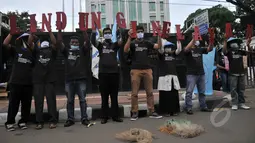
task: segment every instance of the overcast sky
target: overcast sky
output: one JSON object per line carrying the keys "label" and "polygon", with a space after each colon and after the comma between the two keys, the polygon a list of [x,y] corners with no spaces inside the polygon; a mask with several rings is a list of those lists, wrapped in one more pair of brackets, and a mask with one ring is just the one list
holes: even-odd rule
{"label": "overcast sky", "polygon": [[[42,0],[38,1],[32,0],[1,0],[0,11],[4,13],[8,11],[16,11],[14,10],[23,11],[29,11],[30,14],[34,13],[37,14],[37,18],[36,16],[37,21],[41,21],[41,17],[42,13],[46,13],[50,12],[53,13],[52,18],[52,30],[55,31],[55,24],[56,16],[55,12],[60,11],[62,11],[62,0]],[[202,0],[169,0],[170,6],[170,20],[172,24],[172,25],[179,24],[183,25],[184,22],[190,13],[195,12],[197,9],[202,8],[206,8],[211,7],[218,4],[221,4],[225,6],[232,11],[236,9],[235,8],[234,6],[228,3],[210,2]],[[65,11],[67,15],[67,26],[65,30],[66,31],[72,31],[72,0],[65,0]],[[79,4],[80,0],[74,0],[75,1],[74,20],[75,28],[78,28],[78,13],[80,9],[80,5]],[[81,0],[84,4],[83,6],[82,4],[82,9],[85,10],[85,0]],[[178,6],[177,3],[182,3]],[[198,3],[198,6],[193,5]],[[192,5],[186,5],[187,4],[194,4]]]}

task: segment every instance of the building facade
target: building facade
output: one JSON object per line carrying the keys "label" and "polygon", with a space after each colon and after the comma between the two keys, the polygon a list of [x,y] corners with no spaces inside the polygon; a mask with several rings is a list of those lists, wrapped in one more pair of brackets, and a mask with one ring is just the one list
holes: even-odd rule
{"label": "building facade", "polygon": [[136,21],[140,24],[144,24],[145,27],[150,26],[150,21],[169,21],[170,17],[169,5],[169,1],[167,0],[86,0],[86,12],[101,12],[101,22],[102,28],[109,26],[111,26],[114,22],[117,12],[123,12],[124,15],[127,23],[127,26],[129,26],[129,21]]}

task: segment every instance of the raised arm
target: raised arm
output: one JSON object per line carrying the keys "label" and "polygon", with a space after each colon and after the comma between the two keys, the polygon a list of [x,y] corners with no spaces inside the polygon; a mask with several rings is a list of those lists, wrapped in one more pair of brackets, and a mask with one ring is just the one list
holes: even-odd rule
{"label": "raised arm", "polygon": [[52,47],[55,51],[57,47],[56,44],[57,42],[55,37],[53,33],[51,32],[53,31],[49,31],[49,35],[51,40],[52,46]]}
{"label": "raised arm", "polygon": [[209,44],[208,48],[207,46],[207,51],[208,53],[212,51],[213,49],[213,45]]}
{"label": "raised arm", "polygon": [[130,29],[128,33],[129,37],[124,47],[124,52],[127,53],[128,53],[130,49],[131,39],[132,29]]}
{"label": "raised arm", "polygon": [[34,42],[34,37],[33,33],[30,32],[28,39],[28,45],[31,50],[35,49],[34,48],[34,44],[33,40]]}
{"label": "raised arm", "polygon": [[83,46],[84,50],[88,50],[89,49],[90,41],[88,36],[87,31],[83,31],[84,42]]}
{"label": "raised arm", "polygon": [[177,48],[175,52],[176,56],[177,55],[182,51],[182,45],[180,41],[177,41]]}
{"label": "raised arm", "polygon": [[195,40],[193,38],[185,48],[184,51],[187,52],[191,49],[194,45]]}
{"label": "raised arm", "polygon": [[251,38],[249,38],[246,43],[247,48],[248,46],[248,51],[253,51],[253,50],[250,45],[251,41]]}
{"label": "raised arm", "polygon": [[155,49],[158,49],[162,47],[162,41],[160,36],[158,36],[158,40],[156,45],[155,43],[153,48]]}
{"label": "raised arm", "polygon": [[9,48],[10,48],[9,44],[10,44],[12,37],[11,33],[10,35],[9,33],[8,35],[5,39],[3,43],[3,45]]}

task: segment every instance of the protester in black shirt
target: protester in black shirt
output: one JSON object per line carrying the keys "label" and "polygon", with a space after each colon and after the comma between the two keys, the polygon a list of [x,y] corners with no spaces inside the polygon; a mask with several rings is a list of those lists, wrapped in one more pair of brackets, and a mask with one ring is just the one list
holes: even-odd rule
{"label": "protester in black shirt", "polygon": [[[244,96],[245,86],[245,73],[243,60],[243,56],[248,54],[246,53],[248,52],[241,50],[241,46],[242,40],[236,38],[230,37],[228,40],[226,39],[224,43],[224,47],[223,51],[226,56],[228,57],[229,63],[229,77],[230,89],[232,100],[232,108],[233,110],[237,110],[238,108],[239,107],[247,110],[251,108],[249,107],[244,104],[245,102]],[[251,39],[248,39],[246,45],[250,51],[251,50],[250,45]]]}
{"label": "protester in black shirt", "polygon": [[146,91],[147,97],[147,106],[149,110],[149,114],[150,118],[162,118],[162,116],[160,116],[155,112],[154,105],[153,85],[153,81],[152,70],[150,64],[150,60],[148,56],[148,50],[151,49],[159,49],[161,46],[161,38],[162,37],[158,36],[158,44],[155,44],[148,41],[144,40],[144,28],[138,25],[136,29],[137,33],[137,38],[133,41],[131,43],[131,40],[132,28],[129,32],[129,37],[125,45],[124,50],[125,53],[131,52],[131,61],[132,59],[131,68],[131,73],[130,71],[131,76],[132,92],[131,103],[132,113],[131,120],[133,121],[138,119],[138,93],[140,85],[140,83],[143,78],[144,86]]}
{"label": "protester in black shirt", "polygon": [[229,90],[228,75],[228,69],[226,69],[224,54],[222,48],[220,49],[216,52],[216,62],[217,70],[220,76],[222,84],[222,88],[223,92],[227,92],[228,94]]}
{"label": "protester in black shirt", "polygon": [[56,59],[57,54],[56,43],[56,39],[52,32],[50,31],[49,30],[50,41],[46,39],[46,40],[42,39],[42,40],[38,39],[38,41],[35,45],[34,51],[35,61],[35,67],[33,71],[33,80],[34,88],[33,93],[35,101],[36,118],[37,126],[36,124],[36,129],[42,129],[43,127],[43,114],[44,100],[44,96],[46,96],[47,102],[48,111],[51,117],[50,120],[50,124],[49,128],[54,129],[52,128],[56,128],[57,120],[56,101],[55,86],[56,78],[55,67],[54,63]]}
{"label": "protester in black shirt", "polygon": [[159,98],[159,110],[161,114],[170,114],[170,116],[177,115],[180,111],[179,96],[178,91],[180,88],[179,80],[178,80],[176,68],[176,63],[175,59],[178,54],[182,51],[182,49],[180,41],[177,41],[177,49],[176,47],[173,43],[166,41],[165,43],[161,43],[164,45],[159,49],[159,78],[158,82]]}
{"label": "protester in black shirt", "polygon": [[[72,36],[70,39],[69,45],[66,45],[66,48],[62,43],[61,50],[65,58],[65,88],[67,96],[67,108],[68,118],[65,124],[64,123],[64,127],[68,127],[74,125],[74,106],[75,94],[78,94],[79,99],[80,103],[81,119],[81,123],[86,126],[89,127],[91,124],[89,120],[88,121],[87,110],[87,105],[85,97],[86,97],[86,80],[88,75],[87,74],[89,69],[88,64],[89,66],[89,44],[88,37],[86,32],[84,32],[84,43],[81,45],[79,41],[80,37],[76,36]],[[63,38],[59,38],[60,41]],[[59,35],[61,37],[62,37],[60,33]]]}
{"label": "protester in black shirt", "polygon": [[197,85],[198,92],[199,96],[200,107],[202,112],[206,112],[210,111],[207,107],[205,99],[205,74],[203,66],[203,61],[202,54],[206,54],[211,51],[212,51],[212,45],[209,45],[208,48],[204,48],[200,46],[200,41],[196,41],[195,42],[194,37],[190,42],[185,48],[184,50],[186,58],[187,75],[186,76],[187,81],[186,86],[185,108],[187,113],[188,114],[193,114],[192,107],[192,97],[195,86]]}
{"label": "protester in black shirt", "polygon": [[119,69],[117,59],[117,53],[120,47],[121,41],[113,43],[111,39],[112,37],[112,32],[110,28],[104,28],[103,31],[104,41],[100,42],[98,42],[96,47],[98,48],[100,58],[99,63],[99,79],[101,96],[101,100],[102,104],[101,103],[102,118],[101,123],[103,124],[107,123],[109,116],[108,112],[109,108],[109,102],[108,104],[109,98],[109,94],[111,99],[112,120],[118,122],[123,122],[123,120],[119,118],[118,111],[119,107],[118,106],[118,100],[119,80]]}
{"label": "protester in black shirt", "polygon": [[26,123],[28,122],[30,114],[32,95],[33,88],[32,87],[32,78],[33,58],[33,54],[32,56],[34,46],[33,43],[33,38],[32,34],[25,33],[18,37],[15,42],[15,46],[13,46],[9,45],[13,35],[9,34],[5,39],[3,43],[4,47],[8,49],[10,53],[10,55],[13,59],[13,64],[11,76],[9,81],[10,87],[10,93],[8,110],[8,114],[7,121],[5,124],[7,131],[14,131],[15,118],[18,112],[20,103],[21,101],[21,118],[18,123],[19,128],[23,129],[27,129]]}

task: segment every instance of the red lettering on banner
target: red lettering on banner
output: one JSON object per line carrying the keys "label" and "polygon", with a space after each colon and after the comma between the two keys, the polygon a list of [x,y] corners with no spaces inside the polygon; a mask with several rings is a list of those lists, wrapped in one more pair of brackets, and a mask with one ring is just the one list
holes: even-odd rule
{"label": "red lettering on banner", "polygon": [[52,13],[48,13],[48,21],[46,16],[43,12],[42,17],[42,27],[41,31],[44,32],[45,31],[45,27],[43,26],[46,26],[47,30],[47,31],[51,31],[51,19]]}
{"label": "red lettering on banner", "polygon": [[163,27],[161,37],[164,38],[168,38],[169,36],[171,24],[171,22],[163,21]]}
{"label": "red lettering on banner", "polygon": [[88,28],[88,19],[89,13],[87,13],[79,12],[79,29],[82,31],[86,31]]}
{"label": "red lettering on banner", "polygon": [[227,38],[229,38],[233,36],[232,28],[231,27],[231,23],[226,23],[225,31],[226,37]]}
{"label": "red lettering on banner", "polygon": [[252,24],[248,24],[247,26],[246,33],[246,39],[248,39],[252,37],[253,35],[253,25]]}
{"label": "red lettering on banner", "polygon": [[[152,24],[152,29],[153,29],[153,36],[157,36],[157,34],[160,36],[161,36],[160,22],[159,21],[151,21],[151,24]],[[156,33],[158,33],[156,34]]]}
{"label": "red lettering on banner", "polygon": [[126,24],[124,14],[122,12],[118,12],[116,15],[116,21],[119,27],[122,28],[126,28]]}
{"label": "red lettering on banner", "polygon": [[176,27],[176,33],[177,39],[178,41],[183,40],[185,39],[184,35],[181,33],[181,29],[180,26],[182,25],[175,25]]}
{"label": "red lettering on banner", "polygon": [[12,35],[16,34],[20,32],[20,30],[17,26],[16,19],[16,15],[11,15],[9,16],[10,22],[10,34],[12,34]]}
{"label": "red lettering on banner", "polygon": [[37,32],[37,23],[35,19],[36,15],[37,14],[31,14],[30,17],[30,32],[33,33]]}
{"label": "red lettering on banner", "polygon": [[56,23],[56,29],[59,30],[64,30],[66,26],[67,22],[67,17],[65,13],[63,12],[56,12],[57,17],[56,15],[57,18]]}
{"label": "red lettering on banner", "polygon": [[100,23],[101,19],[101,12],[97,12],[97,16],[98,15],[97,17],[95,12],[91,12],[92,18],[92,29],[95,30],[97,29],[95,28],[100,29],[101,29],[101,21]]}
{"label": "red lettering on banner", "polygon": [[208,28],[209,36],[209,43],[210,45],[214,45],[215,39],[215,35],[214,30],[216,29],[212,28]]}
{"label": "red lettering on banner", "polygon": [[197,41],[202,40],[201,34],[200,33],[199,28],[200,27],[196,26],[194,28],[194,40]]}

